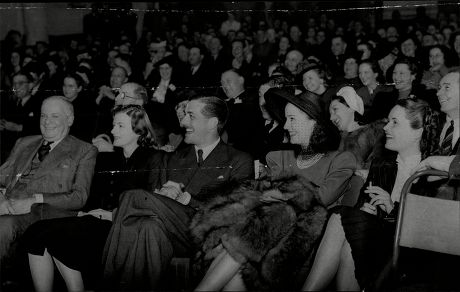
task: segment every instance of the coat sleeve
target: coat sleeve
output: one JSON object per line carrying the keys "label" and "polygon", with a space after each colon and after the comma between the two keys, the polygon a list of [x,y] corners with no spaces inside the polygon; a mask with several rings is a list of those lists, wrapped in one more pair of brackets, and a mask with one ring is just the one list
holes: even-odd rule
{"label": "coat sleeve", "polygon": [[93,178],[95,162],[98,151],[94,146],[90,145],[83,150],[78,162],[77,168],[73,178],[73,182],[71,190],[69,192],[59,193],[43,193],[44,202],[55,207],[72,210],[76,210],[82,208],[85,204],[89,195],[91,183]]}
{"label": "coat sleeve", "polygon": [[16,142],[14,148],[13,146],[12,151],[8,158],[0,167],[0,187],[7,187],[10,182],[15,175],[13,172],[14,172],[14,165],[19,152],[21,151],[21,147],[20,146],[23,139],[19,138]]}
{"label": "coat sleeve", "polygon": [[356,160],[353,154],[349,152],[342,152],[335,157],[331,163],[331,166],[322,184],[318,189],[318,197],[321,201],[324,206],[328,206],[337,201],[347,188],[350,179],[352,175],[356,169]]}

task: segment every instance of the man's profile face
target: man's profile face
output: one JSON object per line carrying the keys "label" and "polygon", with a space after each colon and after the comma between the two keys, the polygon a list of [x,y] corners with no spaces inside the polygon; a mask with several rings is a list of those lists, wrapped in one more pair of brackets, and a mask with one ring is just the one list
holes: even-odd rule
{"label": "man's profile face", "polygon": [[185,115],[181,121],[181,126],[185,128],[185,137],[184,141],[188,144],[196,145],[200,145],[204,143],[206,139],[212,132],[212,128],[210,124],[210,118],[205,117],[202,113],[202,109],[206,105],[198,100],[193,100],[188,102],[185,109]]}
{"label": "man's profile face", "polygon": [[43,102],[41,109],[40,122],[40,127],[42,135],[46,141],[57,141],[65,137],[68,133],[71,126],[73,122],[73,116],[71,116],[69,112],[66,111],[66,107],[63,101],[55,100],[47,100]]}
{"label": "man's profile face", "polygon": [[439,89],[437,93],[438,99],[440,103],[441,107],[441,111],[454,117],[459,115],[460,105],[460,96],[459,83],[460,73],[456,72],[451,72],[453,73],[449,73],[442,78],[440,82]]}

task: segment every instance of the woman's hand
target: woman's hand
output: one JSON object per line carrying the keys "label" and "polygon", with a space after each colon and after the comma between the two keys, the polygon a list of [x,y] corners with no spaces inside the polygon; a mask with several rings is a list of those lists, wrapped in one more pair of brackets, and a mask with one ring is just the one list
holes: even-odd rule
{"label": "woman's hand", "polygon": [[374,206],[378,206],[384,211],[388,214],[392,211],[394,207],[394,203],[392,202],[390,194],[386,191],[381,188],[376,186],[372,186],[372,184],[370,184],[366,189],[364,192],[369,194],[371,198],[370,204]]}
{"label": "woman's hand", "polygon": [[100,219],[103,220],[107,220],[112,221],[112,213],[113,212],[102,209],[94,209],[96,210],[92,210],[86,213],[84,212],[78,213],[78,216],[90,215]]}
{"label": "woman's hand", "polygon": [[364,204],[360,209],[360,210],[368,213],[373,215],[377,215],[377,210],[375,206],[368,203],[364,203]]}

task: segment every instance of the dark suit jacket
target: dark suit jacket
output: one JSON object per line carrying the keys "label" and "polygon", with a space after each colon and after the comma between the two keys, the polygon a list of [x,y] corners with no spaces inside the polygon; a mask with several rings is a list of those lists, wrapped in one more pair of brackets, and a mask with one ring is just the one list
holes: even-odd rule
{"label": "dark suit jacket", "polygon": [[196,208],[216,195],[216,191],[226,183],[233,181],[240,181],[246,179],[253,178],[254,174],[253,160],[250,155],[239,151],[221,141],[220,141],[216,147],[204,161],[202,166],[198,167],[196,154],[194,146],[190,145],[170,155],[166,155],[164,161],[165,169],[157,187],[161,187],[162,184],[169,180],[176,182],[183,183],[186,191],[190,193],[192,197],[189,206]]}
{"label": "dark suit jacket", "polygon": [[18,192],[15,188],[21,174],[27,171],[43,140],[41,135],[24,137],[18,140],[11,154],[7,160],[0,168],[0,185],[7,187],[6,197],[29,197],[36,193],[43,194],[44,202],[52,206],[64,209],[73,210],[79,209],[83,207],[88,197],[96,160],[97,152],[97,148],[72,136],[66,136],[46,157],[40,164],[36,172],[27,185],[25,190]]}
{"label": "dark suit jacket", "polygon": [[194,74],[191,74],[191,68],[189,65],[187,75],[185,75],[186,81],[186,86],[192,87],[189,89],[191,89],[197,92],[201,92],[209,90],[205,88],[209,86],[210,81],[209,68],[208,68],[206,63],[202,62],[200,66]]}

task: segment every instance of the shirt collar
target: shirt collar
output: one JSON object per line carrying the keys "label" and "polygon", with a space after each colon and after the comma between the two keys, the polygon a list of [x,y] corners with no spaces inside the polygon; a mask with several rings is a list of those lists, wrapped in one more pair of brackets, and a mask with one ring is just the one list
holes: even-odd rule
{"label": "shirt collar", "polygon": [[205,160],[212,151],[213,151],[220,141],[220,136],[215,142],[207,146],[203,147],[204,148],[199,148],[195,146],[195,153],[198,160],[198,156],[197,151],[200,149],[203,151],[203,160]]}
{"label": "shirt collar", "polygon": [[56,141],[51,141],[51,144],[49,144],[50,148],[50,152],[51,151],[65,138],[62,138]]}

